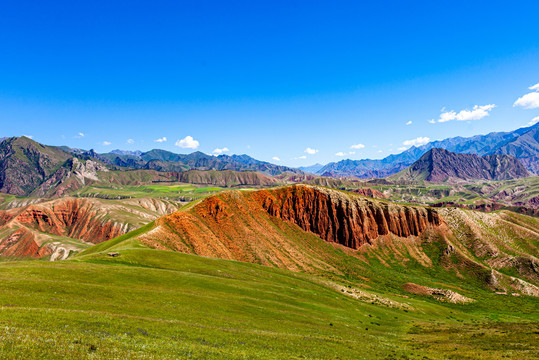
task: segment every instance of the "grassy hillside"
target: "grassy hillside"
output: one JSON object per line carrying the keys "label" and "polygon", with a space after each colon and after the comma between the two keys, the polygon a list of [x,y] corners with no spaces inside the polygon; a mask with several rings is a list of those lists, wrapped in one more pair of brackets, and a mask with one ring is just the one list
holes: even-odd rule
{"label": "grassy hillside", "polygon": [[[539,329],[535,300],[528,297],[511,297],[482,293],[476,304],[468,305],[441,303],[417,295],[401,296],[361,288],[362,297],[353,296],[356,285],[333,282],[320,278],[262,266],[148,249],[122,250],[120,257],[113,258],[101,253],[57,263],[35,261],[0,263],[0,352],[5,359],[162,359],[179,358],[275,359],[292,358],[342,359],[417,358],[428,359],[451,358],[460,359],[481,358],[485,359],[508,358],[533,359],[538,350],[534,339]],[[385,305],[373,299],[372,295],[391,300],[393,305]]]}
{"label": "grassy hillside", "polygon": [[[360,196],[343,192],[312,187],[290,187],[277,189],[247,192],[233,191],[223,192],[182,208],[179,212],[163,217],[140,229],[83,251],[79,256],[144,247],[254,263],[322,276],[328,279],[357,282],[379,291],[406,294],[402,287],[408,283],[435,288],[459,288],[470,294],[478,287],[489,293],[497,292],[534,295],[539,297],[539,278],[537,274],[539,247],[538,219],[509,212],[488,214],[460,209],[441,210],[443,222],[438,226],[428,227],[418,236],[399,237],[391,233],[366,241],[357,250],[334,242],[324,240],[314,233],[328,234],[335,228],[369,231],[376,226],[377,216],[364,217],[378,205],[388,204],[393,214],[408,214],[407,223],[413,222],[411,207],[400,207],[378,200],[369,200]],[[303,194],[312,200],[296,208],[298,219],[288,221],[271,215],[261,206],[281,195],[281,213],[290,214],[286,190],[293,194]],[[353,222],[336,224],[328,220],[322,204],[341,200],[356,205],[360,208],[333,208],[332,212],[349,212]],[[318,227],[305,231],[311,223],[298,224],[306,218]],[[352,232],[345,236],[360,236]],[[318,210],[320,215],[312,216]]]}

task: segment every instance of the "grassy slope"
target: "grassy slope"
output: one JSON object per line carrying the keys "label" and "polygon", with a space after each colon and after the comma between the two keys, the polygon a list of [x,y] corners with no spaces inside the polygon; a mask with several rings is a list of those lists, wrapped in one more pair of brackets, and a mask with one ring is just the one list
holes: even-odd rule
{"label": "grassy slope", "polygon": [[416,297],[406,299],[393,296],[395,300],[407,303],[416,310],[402,310],[359,301],[329,287],[320,278],[256,265],[147,249],[124,250],[117,259],[99,253],[60,263],[34,262],[0,263],[0,352],[3,358],[83,359],[88,358],[124,359],[217,358],[261,358],[265,359],[302,358],[416,358],[439,359],[442,352],[444,358],[532,358],[538,352],[533,339],[539,329],[533,299],[525,297],[489,297],[489,311],[476,306],[442,304]]}

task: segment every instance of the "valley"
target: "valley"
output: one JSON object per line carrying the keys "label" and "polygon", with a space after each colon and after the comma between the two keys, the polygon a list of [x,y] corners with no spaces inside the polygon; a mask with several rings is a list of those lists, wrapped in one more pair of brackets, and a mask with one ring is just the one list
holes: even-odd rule
{"label": "valley", "polygon": [[[126,168],[110,162],[111,156],[48,147],[24,138],[9,139],[1,164],[4,170],[0,200],[1,353],[14,359],[30,356],[50,359],[119,358],[292,358],[300,356],[308,358],[412,358],[437,359],[442,351],[445,358],[534,358],[538,350],[532,340],[538,331],[537,302],[539,295],[539,180],[514,158],[500,155],[483,158],[433,149],[409,167],[386,178],[331,177],[297,172],[215,170],[200,158],[186,167]],[[162,162],[176,160],[159,153]],[[16,181],[18,177],[26,179],[23,187]]]}

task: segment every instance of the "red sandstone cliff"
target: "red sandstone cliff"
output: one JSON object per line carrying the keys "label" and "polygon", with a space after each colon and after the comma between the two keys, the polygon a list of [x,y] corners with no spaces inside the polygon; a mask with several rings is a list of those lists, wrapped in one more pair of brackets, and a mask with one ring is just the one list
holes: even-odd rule
{"label": "red sandstone cliff", "polygon": [[98,209],[94,208],[89,200],[85,199],[75,199],[70,198],[60,201],[56,201],[51,207],[49,203],[31,205],[24,208],[5,211],[0,214],[0,225],[7,223],[16,223],[41,232],[78,239],[93,243],[98,243],[113,238],[122,234],[127,230],[123,224],[104,219],[100,216]]}
{"label": "red sandstone cliff", "polygon": [[[70,250],[78,251],[76,247],[62,245],[60,239],[51,237],[51,235],[80,240],[95,244],[114,238],[145,224],[158,217],[172,212],[178,208],[171,203],[155,199],[131,199],[120,202],[109,202],[99,199],[65,198],[41,203],[33,204],[0,212],[0,230],[3,236],[0,240],[0,256],[11,257],[42,257],[51,255],[55,250],[56,245],[61,245],[68,254]],[[58,243],[53,245],[50,241]]]}
{"label": "red sandstone cliff", "polygon": [[355,249],[377,238],[381,235],[393,234],[400,237],[418,236],[430,226],[438,226],[442,220],[434,209],[420,207],[404,206],[357,197],[350,196],[342,192],[327,189],[297,185],[270,191],[260,191],[255,195],[263,208],[271,215],[298,224],[302,229],[315,233],[328,242],[334,242]]}
{"label": "red sandstone cliff", "polygon": [[428,208],[397,205],[335,190],[305,185],[295,185],[271,190],[247,191],[228,191],[207,198],[185,211],[180,211],[157,220],[155,228],[137,237],[139,241],[153,248],[177,251],[211,257],[250,262],[296,270],[329,269],[339,262],[328,259],[335,254],[320,242],[320,238],[328,243],[339,244],[352,251],[380,237],[406,237],[420,235],[428,229],[437,228],[442,222],[436,211]]}

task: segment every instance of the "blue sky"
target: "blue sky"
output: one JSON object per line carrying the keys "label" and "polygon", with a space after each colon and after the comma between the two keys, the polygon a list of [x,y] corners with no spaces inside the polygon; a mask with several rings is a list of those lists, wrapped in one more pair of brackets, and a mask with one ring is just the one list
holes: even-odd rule
{"label": "blue sky", "polygon": [[381,158],[417,143],[454,136],[468,136],[523,127],[539,115],[534,86],[539,83],[539,1],[412,2],[308,1],[225,1],[84,2],[4,2],[0,14],[0,136],[32,135],[36,141],[106,152],[116,148],[148,150],[156,147],[187,154],[195,149],[208,153],[220,148],[224,154],[245,153],[258,159],[294,166],[348,159]]}

